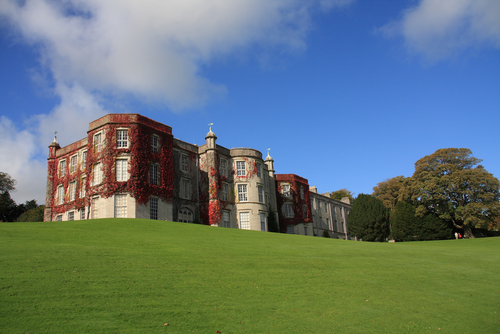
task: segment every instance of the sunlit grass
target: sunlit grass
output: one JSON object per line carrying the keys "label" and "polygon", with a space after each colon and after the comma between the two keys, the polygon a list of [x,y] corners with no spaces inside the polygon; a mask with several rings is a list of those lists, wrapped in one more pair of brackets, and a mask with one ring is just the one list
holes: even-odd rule
{"label": "sunlit grass", "polygon": [[69,222],[0,224],[0,333],[217,333],[294,333],[411,332],[438,331],[452,333],[497,333],[500,328],[500,238],[403,243],[370,243],[238,230],[169,222],[132,219],[105,219]]}

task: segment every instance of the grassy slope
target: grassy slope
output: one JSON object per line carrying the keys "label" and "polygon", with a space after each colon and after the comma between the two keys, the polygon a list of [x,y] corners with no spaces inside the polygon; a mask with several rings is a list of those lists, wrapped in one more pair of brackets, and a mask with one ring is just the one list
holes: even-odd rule
{"label": "grassy slope", "polygon": [[0,224],[0,333],[189,333],[193,332],[206,333],[294,333],[411,332],[438,331],[452,333],[497,333],[500,329],[500,238],[387,244],[369,243],[237,230],[159,221],[127,219],[105,219],[73,222]]}

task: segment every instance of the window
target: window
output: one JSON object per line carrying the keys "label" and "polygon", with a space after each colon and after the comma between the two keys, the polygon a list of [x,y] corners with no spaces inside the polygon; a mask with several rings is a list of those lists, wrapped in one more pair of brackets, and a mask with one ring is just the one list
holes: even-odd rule
{"label": "window", "polygon": [[259,201],[260,203],[264,203],[264,197],[263,188],[262,186],[258,186],[258,193]]}
{"label": "window", "polygon": [[343,217],[343,208],[342,207],[338,208],[341,210],[339,210],[340,212],[340,217]]}
{"label": "window", "polygon": [[85,169],[86,168],[87,156],[87,151],[83,151],[82,156],[82,169]]}
{"label": "window", "polygon": [[151,138],[151,152],[154,153],[158,153],[159,147],[159,140],[158,136],[154,135],[152,135]]}
{"label": "window", "polygon": [[158,198],[150,198],[150,219],[157,220],[158,218]]}
{"label": "window", "polygon": [[127,216],[127,195],[125,194],[118,194],[114,196],[115,204],[115,218],[126,218]]}
{"label": "window", "polygon": [[329,222],[329,218],[326,218],[326,225],[329,230],[330,227]]}
{"label": "window", "polygon": [[294,217],[293,210],[291,203],[285,203],[283,207],[284,207],[284,211],[286,219],[287,218],[292,218]]}
{"label": "window", "polygon": [[223,223],[223,227],[229,228],[230,226],[230,216],[228,211],[224,211],[222,217]]}
{"label": "window", "polygon": [[95,152],[101,152],[102,148],[102,146],[101,133],[99,133],[94,135],[94,148]]}
{"label": "window", "polygon": [[292,196],[290,194],[290,185],[288,184],[283,184],[283,195],[284,197],[288,197]]}
{"label": "window", "polygon": [[178,221],[181,222],[188,223],[192,223],[193,221],[193,215],[191,211],[188,209],[184,208],[180,210],[178,214]]}
{"label": "window", "polygon": [[249,230],[250,228],[250,223],[249,212],[242,212],[239,214],[240,218],[240,229],[244,229]]}
{"label": "window", "polygon": [[301,199],[305,199],[304,191],[304,187],[302,186],[300,186],[300,193]]}
{"label": "window", "polygon": [[302,205],[302,210],[303,218],[306,219],[307,217],[307,205],[305,204]]}
{"label": "window", "polygon": [[80,194],[80,198],[84,198],[86,195],[86,179],[84,176],[81,180]]}
{"label": "window", "polygon": [[91,219],[97,219],[99,216],[99,197],[93,197],[91,203],[91,209],[90,207],[91,213]]}
{"label": "window", "polygon": [[318,201],[318,212],[321,213],[321,203],[322,202]]}
{"label": "window", "polygon": [[93,186],[101,184],[102,180],[102,174],[101,163],[98,163],[94,165],[93,170]]}
{"label": "window", "polygon": [[227,160],[223,159],[221,159],[220,168],[220,172],[221,176],[226,177],[228,176],[227,167]]}
{"label": "window", "polygon": [[77,155],[75,155],[70,158],[70,173],[74,173],[76,171],[77,167]]}
{"label": "window", "polygon": [[315,199],[311,198],[311,207],[316,210],[316,204]]}
{"label": "window", "polygon": [[306,235],[308,235],[308,230],[307,226],[304,226],[304,235],[308,236]]}
{"label": "window", "polygon": [[83,207],[80,211],[80,220],[85,220],[86,218],[86,209],[84,208]]}
{"label": "window", "polygon": [[57,196],[56,194],[57,205],[59,205],[63,204],[64,200],[64,187],[63,185],[59,185],[57,189]]}
{"label": "window", "polygon": [[150,184],[156,185],[160,185],[160,178],[159,165],[157,164],[151,164],[150,167]]}
{"label": "window", "polygon": [[129,177],[128,168],[128,160],[126,159],[117,159],[115,168],[116,170],[116,181],[121,182],[123,182],[128,181]]}
{"label": "window", "polygon": [[62,215],[57,215],[56,217],[56,221],[62,221]]}
{"label": "window", "polygon": [[266,214],[262,213],[260,214],[261,230],[262,231],[266,231],[266,220],[265,215]]}
{"label": "window", "polygon": [[294,227],[293,225],[289,225],[288,224],[286,233],[289,234],[294,234]]}
{"label": "window", "polygon": [[246,174],[246,170],[245,161],[238,161],[236,162],[237,172],[237,176],[245,176]]}
{"label": "window", "polygon": [[181,182],[181,192],[180,197],[184,199],[190,199],[190,181],[185,179],[182,179]]}
{"label": "window", "polygon": [[230,200],[229,199],[229,185],[227,183],[223,183],[222,186],[222,196],[221,200],[226,201]]}
{"label": "window", "polygon": [[116,137],[117,142],[116,143],[117,148],[127,148],[128,146],[128,131],[126,130],[117,130]]}
{"label": "window", "polygon": [[183,154],[181,156],[181,170],[185,172],[188,172],[189,170],[189,159],[187,155]]}
{"label": "window", "polygon": [[239,184],[238,187],[238,201],[241,202],[246,202],[248,201],[247,190],[247,185],[245,184]]}
{"label": "window", "polygon": [[69,183],[69,201],[73,201],[75,200],[76,188],[76,183],[77,182],[73,181]]}
{"label": "window", "polygon": [[257,170],[257,177],[262,178],[262,168],[261,164],[256,163],[258,164],[256,164]]}
{"label": "window", "polygon": [[66,164],[66,160],[63,160],[59,162],[59,175],[60,177],[64,177],[65,175]]}
{"label": "window", "polygon": [[324,206],[325,210],[325,213],[328,213],[328,204],[326,201]]}
{"label": "window", "polygon": [[73,221],[74,219],[74,211],[70,211],[68,214],[68,221]]}

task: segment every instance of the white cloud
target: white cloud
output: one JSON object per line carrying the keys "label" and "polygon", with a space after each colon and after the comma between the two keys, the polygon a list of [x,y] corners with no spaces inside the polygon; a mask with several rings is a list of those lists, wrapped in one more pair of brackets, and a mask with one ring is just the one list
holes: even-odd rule
{"label": "white cloud", "polygon": [[426,61],[435,62],[455,55],[467,48],[488,46],[500,49],[500,1],[496,0],[422,0],[415,6],[405,11],[401,20],[387,24],[378,30],[388,35],[402,35],[409,51],[422,55]]}
{"label": "white cloud", "polygon": [[62,1],[40,0],[26,0],[23,5],[14,0],[7,0],[0,4],[0,14],[7,18],[27,41],[40,46],[45,65],[49,67],[56,81],[67,86],[77,81],[84,89],[112,93],[130,93],[137,97],[161,102],[176,110],[198,107],[215,95],[224,94],[226,90],[223,85],[210,82],[199,74],[199,66],[221,56],[250,47],[255,44],[292,50],[303,49],[305,45],[305,37],[311,26],[310,12],[316,7],[327,8],[346,5],[352,0],[236,0],[172,0],[168,1],[156,0],[72,0]]}
{"label": "white cloud", "polygon": [[17,180],[16,191],[11,192],[11,196],[18,204],[23,203],[27,200],[36,199],[39,204],[45,204],[45,198],[46,172],[47,168],[46,163],[31,159],[37,150],[35,136],[27,130],[21,130],[20,132],[8,118],[0,116],[0,158],[0,171],[8,173],[13,178]]}
{"label": "white cloud", "polygon": [[86,132],[90,121],[106,113],[97,96],[132,97],[169,106],[173,111],[201,107],[212,98],[226,93],[226,88],[221,84],[211,82],[200,74],[200,67],[220,57],[241,53],[258,45],[260,50],[277,49],[289,51],[304,50],[306,37],[311,28],[311,13],[317,9],[325,11],[350,4],[353,0],[168,0],[59,0],[2,0],[0,4],[0,20],[12,28],[20,39],[35,47],[40,53],[40,72],[50,74],[54,80],[54,93],[61,98],[61,103],[48,114],[33,116],[27,123],[25,129],[16,129],[10,120],[4,117],[0,119],[0,170],[8,173],[17,180],[17,192],[12,194],[17,203],[34,198],[42,203],[45,196],[46,160],[36,160],[47,155],[48,140],[57,129],[59,142],[63,146],[81,138]]}

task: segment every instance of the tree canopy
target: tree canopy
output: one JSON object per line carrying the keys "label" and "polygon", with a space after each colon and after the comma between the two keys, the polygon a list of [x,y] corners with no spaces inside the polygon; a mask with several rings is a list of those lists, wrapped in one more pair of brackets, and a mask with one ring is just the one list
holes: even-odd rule
{"label": "tree canopy", "polygon": [[399,241],[431,240],[444,239],[448,239],[452,237],[452,230],[446,222],[430,213],[422,217],[415,217],[416,210],[414,206],[408,203],[402,201],[398,201],[391,213],[390,223],[391,225],[391,235],[394,240]]}
{"label": "tree canopy", "polygon": [[473,237],[471,227],[487,227],[495,220],[500,208],[500,184],[498,179],[488,172],[479,164],[482,160],[473,157],[470,149],[462,148],[447,148],[438,150],[433,154],[423,157],[415,163],[415,171],[409,183],[409,190],[412,203],[417,206],[416,214],[421,217],[427,214],[432,214],[453,224],[455,228],[464,230],[464,237]]}
{"label": "tree canopy", "polygon": [[341,198],[347,197],[349,198],[351,203],[353,203],[354,199],[354,194],[350,191],[345,188],[339,190],[337,190],[330,193],[330,197],[333,199],[340,201],[343,199]]}
{"label": "tree canopy", "polygon": [[15,188],[15,184],[16,182],[8,173],[0,172],[0,193],[9,192],[14,190]]}
{"label": "tree canopy", "polygon": [[365,241],[385,241],[389,234],[389,211],[384,205],[382,201],[370,195],[363,194],[359,194],[357,198],[353,201],[352,207],[347,218],[349,235],[350,234]]}
{"label": "tree canopy", "polygon": [[393,210],[397,202],[402,199],[402,189],[404,185],[407,178],[401,175],[383,181],[377,184],[373,189],[372,197],[373,196],[381,200],[388,209]]}

